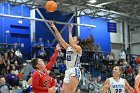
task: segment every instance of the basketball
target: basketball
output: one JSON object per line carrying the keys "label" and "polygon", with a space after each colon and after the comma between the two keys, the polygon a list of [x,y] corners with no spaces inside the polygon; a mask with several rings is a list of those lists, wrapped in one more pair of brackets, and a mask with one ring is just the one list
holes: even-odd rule
{"label": "basketball", "polygon": [[57,8],[57,3],[53,1],[47,1],[46,6],[46,10],[49,12],[54,12]]}

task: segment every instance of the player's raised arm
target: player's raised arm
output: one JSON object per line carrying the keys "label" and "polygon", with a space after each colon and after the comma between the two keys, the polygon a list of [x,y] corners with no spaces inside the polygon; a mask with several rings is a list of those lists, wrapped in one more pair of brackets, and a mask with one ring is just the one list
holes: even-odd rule
{"label": "player's raised arm", "polygon": [[53,29],[56,35],[56,36],[61,44],[65,49],[67,49],[69,45],[68,45],[62,37],[61,35],[54,24],[54,22],[50,22],[51,26]]}
{"label": "player's raised arm", "polygon": [[50,60],[50,61],[47,65],[46,63],[46,68],[47,70],[51,70],[57,59],[58,55],[58,53],[61,49],[60,45],[58,44],[57,43],[55,52]]}
{"label": "player's raised arm", "polygon": [[81,55],[82,53],[82,49],[78,44],[79,42],[78,37],[72,37],[72,28],[74,27],[71,26],[70,25],[68,30],[69,32],[69,43],[71,47],[77,51],[77,53]]}

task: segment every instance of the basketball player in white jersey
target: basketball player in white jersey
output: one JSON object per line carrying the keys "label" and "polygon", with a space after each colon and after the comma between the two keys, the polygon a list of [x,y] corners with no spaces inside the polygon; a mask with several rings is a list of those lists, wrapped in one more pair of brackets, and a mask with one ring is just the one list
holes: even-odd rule
{"label": "basketball player in white jersey", "polygon": [[125,93],[125,89],[126,89],[131,93],[133,93],[133,88],[128,84],[127,80],[124,79],[119,76],[122,74],[122,68],[119,66],[115,66],[113,69],[113,77],[110,78],[106,80],[104,84],[102,89],[102,93],[106,93],[107,91],[108,89],[109,91],[109,87],[111,92],[112,93]]}
{"label": "basketball player in white jersey", "polygon": [[79,66],[80,58],[82,54],[82,49],[78,44],[80,40],[78,37],[72,37],[72,26],[69,26],[69,30],[68,28],[69,34],[69,44],[64,41],[66,40],[64,40],[55,26],[53,22],[50,23],[52,28],[53,28],[56,35],[60,43],[66,50],[66,62],[67,70],[65,72],[65,77],[63,81],[62,92],[63,93],[75,93],[76,90],[79,82],[81,78],[81,72],[78,66]]}

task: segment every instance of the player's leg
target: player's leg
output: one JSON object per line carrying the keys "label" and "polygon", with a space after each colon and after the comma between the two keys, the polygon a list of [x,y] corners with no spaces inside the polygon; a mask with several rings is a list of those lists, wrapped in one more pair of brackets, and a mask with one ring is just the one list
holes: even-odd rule
{"label": "player's leg", "polygon": [[63,83],[63,84],[62,88],[61,93],[68,93],[68,89],[69,83]]}
{"label": "player's leg", "polygon": [[76,90],[79,83],[79,80],[75,77],[70,77],[70,81],[68,85],[69,90],[68,88],[69,93],[75,93]]}
{"label": "player's leg", "polygon": [[63,82],[61,93],[68,93],[69,80],[69,73],[70,75],[69,70],[66,70],[65,72],[65,76]]}
{"label": "player's leg", "polygon": [[71,74],[69,82],[69,93],[75,93],[76,90],[79,83],[79,81],[81,78],[81,72],[79,68],[73,68],[70,72]]}

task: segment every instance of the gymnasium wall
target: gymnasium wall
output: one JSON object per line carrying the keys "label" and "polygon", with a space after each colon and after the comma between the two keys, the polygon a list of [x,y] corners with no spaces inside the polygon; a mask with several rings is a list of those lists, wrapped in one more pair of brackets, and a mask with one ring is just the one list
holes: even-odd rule
{"label": "gymnasium wall", "polygon": [[[36,22],[36,34],[35,35],[37,43],[40,37],[43,39],[43,42],[46,42],[48,38],[48,41],[49,39],[51,43],[55,38],[44,22]],[[46,10],[42,8],[39,9],[45,19],[50,20],[52,20],[64,22],[68,22],[68,21],[71,17],[73,14],[63,15],[59,12],[58,11],[51,13],[46,12]],[[62,37],[68,42],[68,26],[67,26],[62,33]],[[55,24],[59,31],[65,26],[63,25],[61,25]],[[37,11],[36,12],[36,18],[41,18]],[[74,22],[74,18],[70,21],[73,23]],[[74,28],[73,30],[73,36],[75,33]],[[56,42],[54,44],[55,46],[57,42],[58,43],[56,39]]]}
{"label": "gymnasium wall", "polygon": [[91,18],[87,16],[84,16],[80,17],[80,23],[82,24],[86,24],[95,25],[96,27],[97,28],[92,28],[80,26],[80,35],[81,39],[84,39],[90,36],[91,33],[93,35],[95,39],[95,44],[97,45],[98,43],[101,47],[102,52],[103,51],[110,52],[111,50],[110,34],[108,31],[107,24],[107,20],[100,18],[91,19]]}
{"label": "gymnasium wall", "polygon": [[119,59],[119,52],[120,54],[122,47],[123,49],[124,44],[123,37],[123,27],[122,22],[110,21],[116,23],[117,25],[117,33],[110,33],[111,41],[111,52],[113,52],[114,53],[116,58]]}
{"label": "gymnasium wall", "polygon": [[140,27],[139,26],[135,27],[136,28],[132,31],[130,31],[131,35],[130,33],[130,43],[131,49],[131,53],[134,54],[140,55]]}
{"label": "gymnasium wall", "polygon": [[[30,41],[30,21],[28,20],[20,20],[15,18],[1,17],[0,18],[0,43],[6,43],[11,44],[16,43],[20,45],[22,44],[23,46],[21,47],[21,51],[24,53],[29,53]],[[9,4],[7,3],[0,3],[0,13],[3,14],[18,16],[30,17],[30,9],[26,6],[22,5],[13,7]],[[5,33],[8,31],[9,31],[9,33]]]}

